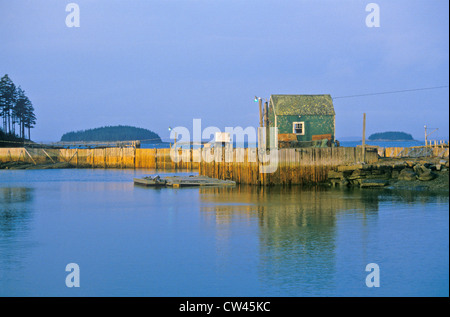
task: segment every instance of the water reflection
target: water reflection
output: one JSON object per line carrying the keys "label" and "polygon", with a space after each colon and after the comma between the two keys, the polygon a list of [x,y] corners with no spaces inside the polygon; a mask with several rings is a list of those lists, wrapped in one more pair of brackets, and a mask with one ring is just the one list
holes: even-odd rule
{"label": "water reflection", "polygon": [[67,182],[61,184],[60,189],[61,193],[71,193],[78,190],[86,191],[91,192],[100,192],[98,193],[107,192],[121,192],[132,191],[134,188],[133,184],[128,182]]}
{"label": "water reflection", "polygon": [[0,233],[2,238],[10,237],[19,231],[23,231],[29,222],[30,212],[28,202],[32,201],[33,197],[33,189],[25,187],[0,187]]}
{"label": "water reflection", "polygon": [[231,226],[238,219],[249,224],[256,223],[259,231],[259,262],[257,267],[261,284],[266,289],[262,290],[266,294],[271,291],[278,290],[270,295],[287,294],[298,295],[307,294],[311,295],[323,293],[323,288],[333,288],[333,281],[335,273],[336,218],[341,211],[358,213],[364,226],[367,217],[377,217],[379,194],[374,192],[312,188],[286,187],[264,188],[240,186],[235,188],[200,188],[200,196],[203,203],[202,210],[208,222],[216,221],[218,239],[222,248],[226,247],[226,241]]}
{"label": "water reflection", "polygon": [[391,269],[391,276],[383,275],[384,289],[398,294],[448,293],[448,206],[448,196],[422,191],[365,190],[357,189],[283,187],[261,188],[250,186],[238,186],[234,188],[149,188],[134,186],[131,180],[135,172],[92,170],[45,170],[39,171],[12,171],[0,180],[0,295],[58,294],[67,290],[64,284],[64,265],[71,261],[79,262],[92,273],[88,280],[90,287],[80,289],[88,295],[176,295],[207,295],[264,296],[365,295],[364,268],[367,263],[383,260],[383,268]]}
{"label": "water reflection", "polygon": [[399,189],[395,190],[381,190],[378,195],[384,200],[394,202],[399,202],[410,205],[417,204],[442,203],[448,203],[449,200],[448,191],[431,191],[426,189],[422,190],[406,190]]}
{"label": "water reflection", "polygon": [[32,215],[29,202],[33,200],[34,189],[25,187],[0,187],[0,268],[5,269],[20,262],[17,260],[24,255],[27,234],[30,230],[30,226]]}
{"label": "water reflection", "polygon": [[262,292],[268,295],[290,294],[294,296],[331,294],[340,282],[336,280],[339,240],[341,235],[347,230],[353,231],[354,247],[361,251],[363,258],[367,258],[367,251],[370,243],[369,232],[376,232],[381,203],[393,207],[388,209],[395,211],[395,205],[415,204],[448,203],[448,196],[422,191],[363,190],[354,189],[283,187],[263,188],[248,186],[240,186],[233,188],[203,188],[199,189],[202,213],[207,222],[216,226],[216,236],[218,253],[223,254],[232,238],[230,230],[235,230],[237,222],[246,225],[242,231],[256,227],[259,247],[259,263],[252,269],[257,270]]}

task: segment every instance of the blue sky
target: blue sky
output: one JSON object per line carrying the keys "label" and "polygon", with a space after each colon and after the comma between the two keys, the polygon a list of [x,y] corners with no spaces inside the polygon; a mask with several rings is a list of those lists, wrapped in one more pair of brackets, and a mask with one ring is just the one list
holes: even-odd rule
{"label": "blue sky", "polygon": [[[26,91],[36,110],[37,124],[31,136],[36,141],[58,141],[64,132],[117,124],[138,126],[155,131],[165,140],[169,137],[168,126],[184,126],[191,129],[193,118],[202,118],[202,126],[233,127],[257,126],[259,122],[258,106],[252,101],[255,95],[267,98],[272,94],[329,94],[333,97],[449,85],[449,2],[444,0],[422,1],[230,0],[190,0],[120,1],[116,0],[74,1],[50,0],[46,1],[0,0],[0,75],[7,74]],[[447,139],[449,127],[449,90],[445,88],[404,93],[335,99],[337,137],[361,136],[363,112],[367,114],[367,134],[385,131],[405,131],[422,140],[425,126],[439,128],[436,137]],[[78,3],[80,10],[80,28],[68,28],[65,23],[66,15],[65,6],[71,2]],[[380,28],[367,28],[365,6],[372,1],[380,6]]]}

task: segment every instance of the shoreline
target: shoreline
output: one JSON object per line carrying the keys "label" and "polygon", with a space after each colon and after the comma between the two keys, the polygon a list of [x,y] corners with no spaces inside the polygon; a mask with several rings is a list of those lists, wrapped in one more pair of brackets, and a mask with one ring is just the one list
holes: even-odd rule
{"label": "shoreline", "polygon": [[[345,188],[359,187],[368,190],[380,189],[384,190],[395,191],[427,192],[449,194],[449,161],[438,158],[419,159],[382,159],[378,162],[374,164],[360,164],[343,165],[329,171],[328,180],[317,184],[294,185],[285,185],[281,184],[272,186],[293,186],[308,187],[313,186],[336,187],[336,185]],[[20,162],[0,162],[0,170],[23,170],[58,169],[106,169],[103,167],[81,166],[77,167],[71,164],[66,162],[32,164],[34,163]],[[417,174],[413,176],[414,166],[424,166],[433,177],[427,180],[420,180]],[[402,169],[409,173],[411,177],[402,177]],[[122,169],[120,168],[106,168],[109,169]],[[184,169],[179,169],[180,172],[184,172]],[[175,170],[170,169],[171,173]],[[195,169],[191,172],[197,172]]]}
{"label": "shoreline", "polygon": [[357,187],[371,189],[405,190],[416,191],[433,191],[449,193],[449,160],[436,157],[422,158],[380,158],[378,162],[370,164],[359,163],[339,166],[328,173],[328,179],[330,186],[351,187]]}

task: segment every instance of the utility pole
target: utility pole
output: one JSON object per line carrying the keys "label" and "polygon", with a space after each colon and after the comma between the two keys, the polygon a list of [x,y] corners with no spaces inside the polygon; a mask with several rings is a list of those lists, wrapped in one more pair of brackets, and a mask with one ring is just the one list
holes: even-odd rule
{"label": "utility pole", "polygon": [[[177,132],[175,131],[174,146],[176,149],[177,137]],[[169,132],[172,131],[172,128],[170,127],[168,128]]]}
{"label": "utility pole", "polygon": [[269,116],[268,103],[266,100],[265,104],[264,113],[265,113],[264,122],[266,134],[266,148],[269,148],[270,137],[269,132]]}
{"label": "utility pole", "polygon": [[265,127],[269,127],[269,122],[268,103],[266,100],[265,105]]}
{"label": "utility pole", "polygon": [[263,117],[262,102],[262,98],[258,98],[259,104],[260,121],[260,127],[263,127]]}
{"label": "utility pole", "polygon": [[363,125],[362,142],[362,161],[365,162],[365,136],[366,120],[366,113],[364,113],[363,116]]}
{"label": "utility pole", "polygon": [[[255,96],[254,101],[257,102],[258,100],[259,104],[259,112],[260,120],[259,127],[262,128],[263,126],[263,111],[262,102],[262,98],[260,97]],[[258,129],[258,147],[260,146],[261,142],[261,136],[259,131],[262,131],[262,129]]]}

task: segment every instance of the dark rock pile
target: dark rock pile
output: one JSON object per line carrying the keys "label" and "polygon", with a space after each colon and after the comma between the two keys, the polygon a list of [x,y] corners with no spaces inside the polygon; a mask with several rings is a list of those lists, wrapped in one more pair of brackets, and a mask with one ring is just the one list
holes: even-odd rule
{"label": "dark rock pile", "polygon": [[418,181],[428,182],[436,179],[441,172],[448,172],[449,167],[449,163],[448,159],[434,158],[424,158],[420,159],[403,160],[393,159],[381,160],[374,164],[367,164],[361,163],[339,166],[334,170],[329,171],[328,176],[328,181],[334,186],[338,185],[343,186],[357,186],[363,188],[385,187],[394,181]]}

